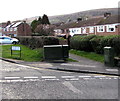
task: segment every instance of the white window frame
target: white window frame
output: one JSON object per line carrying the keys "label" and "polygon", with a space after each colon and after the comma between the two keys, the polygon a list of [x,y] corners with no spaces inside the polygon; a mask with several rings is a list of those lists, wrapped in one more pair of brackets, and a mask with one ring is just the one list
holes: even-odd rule
{"label": "white window frame", "polygon": [[10,31],[13,31],[13,28],[10,28]]}
{"label": "white window frame", "polygon": [[3,28],[3,31],[6,31],[6,28]]}
{"label": "white window frame", "polygon": [[7,28],[7,31],[9,31],[9,28]]}
{"label": "white window frame", "polygon": [[94,27],[89,27],[89,33],[94,33]]}
{"label": "white window frame", "polygon": [[82,27],[82,34],[86,34],[86,27]]}
{"label": "white window frame", "polygon": [[[115,26],[116,25],[109,25],[105,26],[107,27],[107,32],[115,32]],[[112,31],[113,30],[109,30],[113,28],[114,30]]]}
{"label": "white window frame", "polygon": [[15,26],[14,31],[17,31],[17,28]]}
{"label": "white window frame", "polygon": [[97,26],[97,32],[105,32],[105,26]]}

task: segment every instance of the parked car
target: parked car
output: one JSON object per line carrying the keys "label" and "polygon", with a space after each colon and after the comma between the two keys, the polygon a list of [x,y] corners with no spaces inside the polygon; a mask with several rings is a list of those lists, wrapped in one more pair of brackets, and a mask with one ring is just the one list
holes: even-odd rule
{"label": "parked car", "polygon": [[0,44],[16,44],[20,41],[18,39],[9,37],[7,36],[0,36]]}

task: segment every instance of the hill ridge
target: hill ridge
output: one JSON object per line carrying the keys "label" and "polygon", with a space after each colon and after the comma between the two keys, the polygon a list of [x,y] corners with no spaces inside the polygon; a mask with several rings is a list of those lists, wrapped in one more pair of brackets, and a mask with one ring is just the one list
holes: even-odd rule
{"label": "hill ridge", "polygon": [[[117,9],[119,8],[102,8],[100,9],[95,9],[84,11],[77,12],[68,14],[58,15],[52,16],[48,16],[49,19],[51,24],[53,24],[63,22],[67,22],[69,19],[69,21],[73,21],[77,20],[77,18],[81,17],[86,18],[84,17],[91,18],[102,17],[106,11],[107,12],[108,12],[112,14],[113,15],[119,15],[120,14],[120,10]],[[33,17],[25,19],[23,19],[27,21],[26,22],[30,23],[34,20],[38,18],[40,16],[37,16]]]}

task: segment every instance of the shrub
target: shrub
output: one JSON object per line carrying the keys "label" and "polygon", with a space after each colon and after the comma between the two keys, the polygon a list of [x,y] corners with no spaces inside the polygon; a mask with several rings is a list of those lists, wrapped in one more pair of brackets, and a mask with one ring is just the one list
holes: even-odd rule
{"label": "shrub", "polygon": [[120,36],[115,36],[117,37],[112,38],[110,43],[111,45],[111,47],[113,47],[117,56],[120,55]]}
{"label": "shrub", "polygon": [[96,36],[94,35],[89,35],[87,36],[75,36],[71,38],[71,48],[79,50],[81,50],[89,52],[93,51],[93,49],[91,45],[90,40]]}
{"label": "shrub", "polygon": [[[101,52],[103,55],[104,51],[104,47],[106,47],[106,46],[115,48],[115,46],[111,44],[114,43],[112,41],[115,37],[115,39],[119,36],[115,35],[108,35],[110,36],[105,36],[101,39],[100,44]],[[116,44],[117,44],[117,43],[116,42]]]}
{"label": "shrub", "polygon": [[68,43],[67,39],[65,39],[62,37],[58,37],[59,41],[59,44],[62,45],[68,44]]}
{"label": "shrub", "polygon": [[73,49],[79,50],[79,39],[82,37],[80,36],[75,36],[71,38],[70,43],[70,47]]}
{"label": "shrub", "polygon": [[120,35],[115,35],[103,36],[89,35],[87,36],[76,36],[71,38],[71,48],[73,49],[89,52],[95,52],[99,54],[103,54],[104,52],[104,47],[108,46],[109,47],[113,47],[115,51],[116,55],[120,55]]}
{"label": "shrub", "polygon": [[59,43],[59,39],[55,37],[49,36],[22,36],[20,37],[21,36],[17,37],[20,41],[20,44],[25,45],[31,48],[31,49],[40,48],[44,46],[45,45],[58,45]]}
{"label": "shrub", "polygon": [[103,50],[101,50],[100,40],[101,41],[103,37],[104,36],[96,36],[90,40],[90,42],[94,52],[100,54],[104,53],[103,52]]}

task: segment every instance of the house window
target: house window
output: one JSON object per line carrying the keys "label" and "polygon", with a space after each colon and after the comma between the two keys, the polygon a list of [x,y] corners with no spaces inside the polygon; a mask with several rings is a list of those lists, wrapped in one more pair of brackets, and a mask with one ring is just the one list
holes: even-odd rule
{"label": "house window", "polygon": [[115,32],[115,25],[108,25],[107,28],[107,32]]}
{"label": "house window", "polygon": [[17,28],[14,28],[14,31],[17,31]]}
{"label": "house window", "polygon": [[13,28],[10,28],[10,31],[13,31]]}
{"label": "house window", "polygon": [[7,31],[7,28],[4,28],[4,31]]}
{"label": "house window", "polygon": [[85,34],[86,34],[86,28],[82,28],[82,33]]}
{"label": "house window", "polygon": [[104,32],[104,26],[98,26],[97,28],[97,32]]}
{"label": "house window", "polygon": [[7,31],[9,31],[9,28],[7,28]]}
{"label": "house window", "polygon": [[89,29],[89,33],[94,33],[94,27],[90,27]]}

